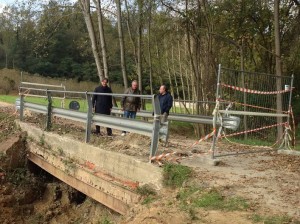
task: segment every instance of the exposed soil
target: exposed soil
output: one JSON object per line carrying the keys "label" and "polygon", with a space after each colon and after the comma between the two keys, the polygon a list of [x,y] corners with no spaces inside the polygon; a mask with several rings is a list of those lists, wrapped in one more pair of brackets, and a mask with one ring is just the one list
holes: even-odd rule
{"label": "exposed soil", "polygon": [[[203,142],[191,147],[197,139],[185,136],[185,134],[171,133],[168,147],[164,147],[160,142],[159,153],[175,151],[187,156],[192,151],[196,152],[193,156],[180,160],[181,164],[192,166],[195,172],[193,179],[186,183],[184,187],[191,186],[196,186],[207,189],[215,188],[220,190],[224,197],[234,196],[244,198],[249,205],[247,209],[240,211],[228,211],[197,208],[192,213],[182,208],[178,195],[179,189],[164,188],[151,202],[145,203],[144,199],[129,211],[127,215],[122,217],[89,198],[78,203],[79,197],[71,197],[73,190],[55,179],[50,181],[43,179],[43,184],[37,185],[40,181],[39,177],[27,171],[24,171],[29,183],[36,184],[22,185],[15,184],[2,177],[0,192],[0,219],[5,223],[148,223],[253,223],[252,215],[257,214],[261,216],[289,216],[285,221],[272,223],[300,223],[300,156],[283,155],[272,152],[223,157],[219,165],[214,166],[201,162],[200,158],[208,151],[210,144]],[[125,136],[120,136],[121,132],[113,130],[114,137],[107,137],[103,128],[102,136],[92,136],[91,144],[99,145],[103,148],[134,156],[147,162],[150,146],[150,138],[129,133]],[[64,135],[68,135],[80,140],[84,140],[84,125],[55,118],[53,127],[53,131]],[[218,146],[220,152],[232,151],[255,150],[255,148],[221,142]],[[0,139],[3,143],[8,136],[4,133],[18,134],[8,120],[4,122],[0,121]],[[28,113],[25,120],[42,128],[46,121],[44,117]],[[0,112],[4,112],[14,120],[14,108],[0,103]],[[34,200],[21,204],[15,198],[21,197],[25,192],[29,192],[27,198],[34,198]],[[32,191],[33,186],[40,186],[38,197],[29,196]]]}

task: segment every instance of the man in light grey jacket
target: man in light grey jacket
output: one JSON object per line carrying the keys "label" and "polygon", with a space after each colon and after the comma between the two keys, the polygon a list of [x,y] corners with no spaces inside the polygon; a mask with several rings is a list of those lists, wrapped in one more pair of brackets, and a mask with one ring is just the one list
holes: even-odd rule
{"label": "man in light grey jacket", "polygon": [[[130,118],[135,119],[137,111],[139,111],[141,107],[141,101],[140,97],[124,96],[121,100],[121,105],[122,109],[124,112],[124,117],[126,118]],[[134,80],[129,88],[125,90],[124,94],[134,94],[139,95],[141,94],[139,89],[138,88],[138,82],[135,80]],[[123,137],[126,133],[124,130],[122,133],[122,135]]]}

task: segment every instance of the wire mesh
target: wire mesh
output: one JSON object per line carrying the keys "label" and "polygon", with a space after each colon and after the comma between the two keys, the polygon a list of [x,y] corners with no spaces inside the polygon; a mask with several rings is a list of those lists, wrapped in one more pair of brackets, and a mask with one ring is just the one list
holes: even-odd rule
{"label": "wire mesh", "polygon": [[[240,117],[241,123],[237,131],[233,131],[224,129],[226,135],[231,136],[230,141],[252,145],[271,146],[275,143],[278,137],[278,126],[284,126],[284,123],[288,122],[288,114],[290,102],[290,97],[292,86],[292,77],[284,76],[277,76],[268,74],[242,71],[235,70],[226,68],[222,68],[220,73],[219,94],[218,99],[225,104],[220,104],[220,110],[225,110],[228,105],[232,103],[230,110],[236,111],[240,111],[240,115],[233,115]],[[256,112],[251,115],[247,115],[247,112]],[[282,99],[278,105],[277,102],[280,98]],[[261,113],[266,113],[263,117]],[[241,133],[237,135],[233,133]]]}

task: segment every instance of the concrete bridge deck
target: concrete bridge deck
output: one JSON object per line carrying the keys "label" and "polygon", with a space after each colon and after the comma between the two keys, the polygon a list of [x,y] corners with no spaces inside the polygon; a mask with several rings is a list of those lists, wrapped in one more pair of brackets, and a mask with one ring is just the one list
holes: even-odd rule
{"label": "concrete bridge deck", "polygon": [[78,141],[74,139],[49,132],[46,132],[32,125],[20,121],[16,121],[19,127],[28,134],[28,159],[30,160],[54,176],[90,197],[121,214],[125,214],[129,207],[139,200],[139,196],[136,192],[136,187],[149,184],[158,191],[162,186],[162,172],[160,168],[148,163],[140,161],[138,159],[119,153],[110,151],[84,143]]}

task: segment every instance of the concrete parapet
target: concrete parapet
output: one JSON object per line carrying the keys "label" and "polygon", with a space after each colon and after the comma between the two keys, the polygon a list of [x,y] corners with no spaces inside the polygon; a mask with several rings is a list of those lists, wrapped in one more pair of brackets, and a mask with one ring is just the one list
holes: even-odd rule
{"label": "concrete parapet", "polygon": [[94,171],[101,170],[117,178],[126,179],[134,182],[138,182],[140,185],[149,184],[158,190],[162,188],[162,171],[160,168],[148,163],[143,162],[133,157],[122,154],[121,153],[113,152],[81,142],[69,137],[65,137],[54,133],[44,131],[32,125],[17,120],[16,122],[22,130],[27,132],[28,136],[38,142],[43,141],[52,150],[57,153],[62,153],[68,157],[76,159],[81,162],[88,162],[94,165]]}

